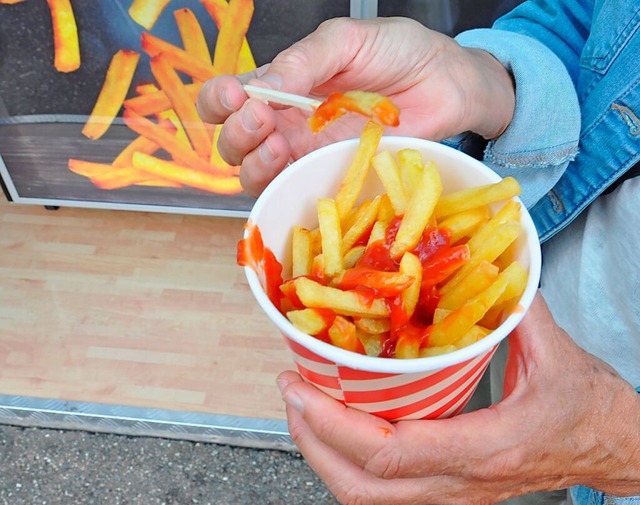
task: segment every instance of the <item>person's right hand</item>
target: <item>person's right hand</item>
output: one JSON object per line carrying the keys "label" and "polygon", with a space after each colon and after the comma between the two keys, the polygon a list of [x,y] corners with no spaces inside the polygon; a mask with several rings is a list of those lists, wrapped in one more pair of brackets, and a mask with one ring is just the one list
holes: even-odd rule
{"label": "person's right hand", "polygon": [[221,76],[206,82],[198,98],[198,111],[206,122],[224,124],[218,144],[219,152],[228,163],[241,166],[241,183],[249,194],[258,195],[286,164],[319,147],[335,141],[360,136],[365,119],[355,114],[347,114],[318,134],[313,134],[305,121],[309,114],[294,108],[273,108],[260,100],[249,99],[241,87],[242,83],[250,83],[302,95],[324,97],[334,91],[363,90],[375,92],[388,96],[401,110],[400,126],[391,130],[393,134],[415,136],[438,141],[466,131],[473,131],[487,138],[494,138],[506,129],[512,118],[515,101],[512,80],[501,64],[486,52],[461,47],[452,38],[433,31],[408,18],[383,18],[368,20],[338,18],[323,23],[311,34],[276,56],[272,63],[242,76]]}

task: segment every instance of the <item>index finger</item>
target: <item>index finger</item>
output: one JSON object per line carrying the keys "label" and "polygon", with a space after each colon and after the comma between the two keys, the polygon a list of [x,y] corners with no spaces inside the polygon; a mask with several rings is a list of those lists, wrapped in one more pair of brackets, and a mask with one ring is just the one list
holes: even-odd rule
{"label": "index finger", "polygon": [[224,75],[206,81],[202,87],[198,95],[196,105],[199,116],[205,122],[213,124],[222,124],[227,119],[229,115],[239,110],[248,98],[242,87],[242,82],[238,77],[229,75]]}

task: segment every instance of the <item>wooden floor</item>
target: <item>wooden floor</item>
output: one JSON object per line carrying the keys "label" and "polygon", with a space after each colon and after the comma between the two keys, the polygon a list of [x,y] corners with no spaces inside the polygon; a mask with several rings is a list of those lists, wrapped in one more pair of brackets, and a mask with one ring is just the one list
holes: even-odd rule
{"label": "wooden floor", "polygon": [[279,334],[253,300],[241,268],[236,265],[236,245],[242,233],[243,219],[65,208],[53,212],[38,206],[9,203],[0,195],[0,394],[277,419],[285,419],[283,405],[274,382],[278,371],[292,367],[292,361]]}

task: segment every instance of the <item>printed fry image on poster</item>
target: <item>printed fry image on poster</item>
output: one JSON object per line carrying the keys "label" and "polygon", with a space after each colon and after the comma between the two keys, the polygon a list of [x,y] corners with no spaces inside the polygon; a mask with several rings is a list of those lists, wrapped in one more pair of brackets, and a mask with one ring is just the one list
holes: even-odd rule
{"label": "printed fry image on poster", "polygon": [[[11,200],[32,203],[71,205],[85,202],[109,208],[138,208],[142,210],[187,210],[216,215],[246,215],[255,201],[241,190],[238,167],[227,164],[216,149],[221,126],[201,121],[196,109],[197,96],[204,82],[218,75],[248,72],[271,59],[281,50],[313,30],[323,19],[348,14],[349,3],[317,2],[318,17],[309,16],[309,8],[290,1],[218,0],[115,0],[107,3],[85,0],[0,0],[0,34],[3,40],[0,50],[0,172],[5,193]],[[282,12],[307,21],[284,27]]]}

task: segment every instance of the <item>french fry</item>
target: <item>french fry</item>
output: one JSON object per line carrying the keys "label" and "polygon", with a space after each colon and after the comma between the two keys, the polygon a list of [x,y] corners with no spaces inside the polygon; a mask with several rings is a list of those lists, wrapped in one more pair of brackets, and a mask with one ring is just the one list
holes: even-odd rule
{"label": "french fry", "polygon": [[365,352],[363,347],[360,341],[357,337],[355,325],[349,320],[341,316],[337,316],[329,328],[328,333],[331,343],[336,346],[353,352],[364,354]]}
{"label": "french fry", "polygon": [[197,58],[187,51],[148,33],[144,32],[141,36],[141,48],[151,57],[164,53],[172,67],[188,75],[197,81],[204,82],[214,77],[215,75],[212,65],[208,65]]}
{"label": "french fry", "polygon": [[385,150],[379,153],[372,158],[372,164],[390,200],[396,215],[404,214],[407,203],[407,199],[404,186],[401,180],[399,169],[391,153]]}
{"label": "french fry", "polygon": [[507,287],[509,280],[502,272],[489,287],[471,299],[461,307],[454,310],[443,319],[432,326],[429,336],[429,346],[441,346],[451,344],[453,345],[469,331],[487,312],[495,303]]}
{"label": "french fry", "polygon": [[[217,26],[218,30],[221,28],[223,20],[227,13],[229,6],[227,0],[201,0],[201,2],[212,18]],[[254,58],[246,37],[243,38],[238,58],[238,62],[234,73],[239,74],[245,73],[255,69],[256,65]]]}
{"label": "french fry", "polygon": [[345,218],[353,207],[363,186],[372,159],[376,152],[383,130],[382,126],[372,121],[368,121],[363,130],[356,153],[349,166],[335,198],[339,216],[341,220]]}
{"label": "french fry", "polygon": [[383,343],[386,336],[379,334],[371,334],[360,330],[356,326],[356,335],[358,339],[362,345],[364,349],[366,355],[376,357],[380,355],[383,349]]}
{"label": "french fry", "polygon": [[327,276],[332,277],[338,274],[344,270],[342,250],[342,234],[338,212],[335,200],[328,198],[322,198],[317,201],[318,215],[318,220],[322,241],[322,253],[324,261],[324,271]]}
{"label": "french fry", "polygon": [[436,347],[429,347],[421,348],[419,352],[419,357],[431,357],[445,354],[456,351],[457,347],[454,345],[449,344],[449,345],[440,346]]}
{"label": "french fry", "polygon": [[361,245],[359,246],[355,246],[345,253],[343,259],[345,269],[353,268],[359,260],[363,255],[367,246]]}
{"label": "french fry", "polygon": [[199,156],[208,160],[211,152],[211,139],[207,130],[196,109],[195,104],[187,92],[180,78],[167,59],[162,53],[151,58],[150,64],[152,73],[169,99],[194,149]]}
{"label": "french fry", "polygon": [[294,277],[310,275],[312,270],[313,261],[312,246],[312,240],[311,233],[306,229],[300,226],[296,226],[293,231],[292,242],[292,276]]}
{"label": "french fry", "polygon": [[171,124],[175,131],[174,135],[181,145],[188,149],[191,149],[192,145],[190,140],[183,125],[175,111],[173,109],[169,109],[158,114],[157,115],[158,120],[162,121],[166,120]]}
{"label": "french fry", "polygon": [[479,325],[474,325],[468,332],[455,343],[455,347],[458,349],[465,347],[474,343],[488,335],[492,331]]}
{"label": "french fry", "polygon": [[137,23],[142,26],[147,30],[151,30],[170,0],[133,0],[128,12],[131,18]]}
{"label": "french fry", "polygon": [[499,182],[461,190],[444,196],[439,200],[435,210],[436,219],[441,219],[450,215],[484,205],[503,200],[507,200],[520,194],[521,190],[519,183],[512,177],[506,177]]}
{"label": "french fry", "polygon": [[132,184],[151,183],[159,184],[163,182],[165,186],[175,186],[175,184],[159,180],[147,173],[140,172],[130,167],[115,168],[111,165],[81,160],[72,158],[68,160],[69,169],[76,174],[84,176],[91,180],[93,184],[102,189],[115,189],[128,186]]}
{"label": "french fry", "polygon": [[401,295],[408,287],[412,285],[415,278],[402,272],[389,272],[366,267],[357,267],[345,270],[335,278],[334,285],[343,290],[352,290],[366,288],[374,292],[376,297],[381,297],[385,298]]}
{"label": "french fry", "polygon": [[54,47],[54,67],[60,72],[66,73],[75,71],[80,67],[81,59],[76,20],[70,0],[47,0],[51,16],[53,29]]}
{"label": "french fry", "polygon": [[486,205],[454,214],[446,218],[439,223],[439,228],[445,229],[450,233],[451,239],[451,243],[454,244],[466,237],[473,235],[476,230],[490,219],[490,210]]}
{"label": "french fry", "polygon": [[177,165],[176,163],[164,160],[142,153],[136,152],[133,156],[133,164],[135,168],[161,178],[191,187],[213,193],[231,195],[240,193],[242,190],[238,177],[221,176],[203,172],[188,167]]}
{"label": "french fry", "polygon": [[422,171],[424,168],[424,161],[421,153],[415,149],[406,148],[398,151],[397,155],[399,166],[401,180],[407,196],[410,196],[416,186],[418,186]]}
{"label": "french fry", "polygon": [[228,6],[227,10],[220,26],[217,40],[214,52],[213,61],[214,70],[217,75],[234,74],[238,64],[240,52],[244,40],[249,27],[254,10],[254,5],[253,0],[230,0]]}
{"label": "french fry", "polygon": [[469,299],[475,296],[480,292],[488,287],[495,279],[499,272],[499,268],[487,260],[481,262],[462,279],[460,283],[445,294],[443,294],[438,303],[438,308],[453,310],[463,305]]}
{"label": "french fry", "polygon": [[204,63],[208,65],[212,62],[208,45],[201,26],[193,11],[187,8],[184,8],[174,11],[174,15],[178,29],[182,39],[185,50]]}
{"label": "french fry", "polygon": [[510,221],[499,226],[496,230],[491,240],[488,240],[479,245],[477,249],[471,255],[469,261],[458,270],[440,289],[441,294],[445,295],[461,282],[477,265],[483,261],[493,262],[518,236],[520,229],[520,224],[514,221]]}
{"label": "french fry", "polygon": [[295,310],[287,312],[286,316],[297,329],[307,334],[316,335],[327,329],[329,322],[326,316],[322,314],[319,310],[307,308],[305,309]]}
{"label": "french fry", "polygon": [[373,226],[378,213],[381,197],[379,196],[367,202],[361,206],[352,223],[344,234],[342,241],[343,252],[346,254],[346,252],[353,248],[353,247]]}
{"label": "french fry", "polygon": [[405,322],[409,321],[413,315],[418,302],[422,280],[422,265],[418,257],[410,252],[408,252],[403,255],[399,265],[399,272],[414,278],[413,283],[404,290],[402,294],[402,306]]}
{"label": "french fry", "polygon": [[377,335],[378,334],[388,333],[391,327],[389,319],[379,319],[363,318],[357,317],[353,319],[357,329],[358,329],[365,333]]}
{"label": "french fry", "polygon": [[394,242],[391,247],[390,253],[392,258],[399,258],[406,252],[414,248],[423,232],[436,205],[442,191],[442,183],[436,167],[433,163],[429,163],[425,167],[418,185],[414,190],[408,203]]}
{"label": "french fry", "polygon": [[528,275],[526,271],[518,261],[515,261],[501,272],[508,278],[508,286],[496,302],[496,306],[502,304],[514,298],[521,296],[525,289],[528,277]]}
{"label": "french fry", "polygon": [[127,50],[119,50],[113,56],[107,71],[105,79],[93,109],[82,131],[85,136],[92,139],[98,139],[104,135],[112,123],[121,108],[132,81],[134,73],[140,57],[138,52]]}
{"label": "french fry", "polygon": [[339,289],[323,285],[305,277],[300,277],[292,281],[297,296],[306,307],[315,308],[324,308],[332,310],[341,315],[370,318],[384,318],[389,317],[389,310],[384,300],[379,298],[375,299],[370,303],[366,302],[361,295],[353,291],[343,291]]}
{"label": "french fry", "polygon": [[467,243],[471,252],[473,253],[484,243],[492,238],[500,226],[508,222],[517,222],[520,218],[520,204],[514,200],[510,200],[505,203],[495,215],[471,236]]}
{"label": "french fry", "polygon": [[24,1],[25,0],[0,0],[0,4],[6,4],[8,5],[20,3]]}
{"label": "french fry", "polygon": [[111,164],[115,168],[123,168],[132,166],[132,160],[134,152],[142,152],[146,154],[153,154],[160,148],[158,144],[147,138],[142,136],[138,136],[124,148]]}
{"label": "french fry", "polygon": [[[172,104],[164,91],[155,89],[151,92],[144,93],[140,85],[135,89],[141,95],[126,99],[123,103],[124,107],[133,111],[142,116],[154,115],[159,114],[172,108]],[[194,103],[202,87],[202,83],[189,83],[184,86],[188,95]]]}
{"label": "french fry", "polygon": [[209,165],[208,162],[199,157],[191,148],[182,144],[176,137],[157,124],[146,118],[138,115],[131,111],[125,110],[123,118],[128,127],[140,135],[144,136],[161,146],[168,152],[169,152],[176,162],[185,165],[194,169],[219,175],[214,168]]}
{"label": "french fry", "polygon": [[402,334],[398,339],[396,344],[395,357],[401,359],[414,359],[419,357],[420,353],[420,340],[413,335],[406,335]]}

